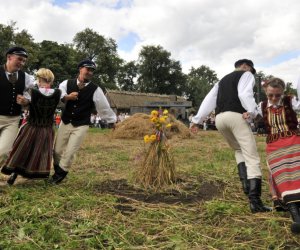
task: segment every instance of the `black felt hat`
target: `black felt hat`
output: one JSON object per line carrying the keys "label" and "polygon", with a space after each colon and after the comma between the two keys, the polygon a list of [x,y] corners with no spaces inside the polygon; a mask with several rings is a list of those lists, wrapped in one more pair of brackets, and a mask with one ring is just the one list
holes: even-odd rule
{"label": "black felt hat", "polygon": [[251,67],[252,68],[251,71],[254,75],[256,72],[256,68],[255,70],[254,65],[252,61],[248,59],[241,59],[237,61],[236,61],[234,65],[235,67],[236,68],[242,65],[243,64],[245,64]]}

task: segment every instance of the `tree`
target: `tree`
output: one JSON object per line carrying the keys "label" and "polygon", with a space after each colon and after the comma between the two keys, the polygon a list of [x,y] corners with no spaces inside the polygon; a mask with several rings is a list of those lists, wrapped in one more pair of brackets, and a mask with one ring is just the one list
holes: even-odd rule
{"label": "tree", "polygon": [[1,50],[0,59],[0,63],[3,64],[6,62],[6,58],[5,54],[8,48],[12,47],[13,46],[19,46],[24,47],[27,51],[29,55],[28,60],[24,66],[24,70],[30,73],[32,73],[34,69],[33,66],[37,59],[36,56],[36,51],[37,45],[34,41],[33,37],[25,30],[21,30],[20,32],[17,32],[16,24],[17,23],[12,21],[9,25],[6,25],[0,24],[0,52]]}
{"label": "tree", "polygon": [[260,71],[256,73],[255,77],[256,83],[253,89],[254,93],[254,96],[257,103],[258,103],[267,99],[266,94],[264,88],[264,83],[274,77],[271,75],[267,75],[262,71]]}
{"label": "tree", "polygon": [[88,28],[78,33],[74,36],[73,42],[80,55],[82,59],[88,58],[92,60],[97,64],[97,68],[94,73],[94,79],[96,79],[95,83],[100,85],[105,88],[116,89],[117,87],[116,83],[117,79],[117,74],[123,61],[117,54],[117,46],[115,41],[111,38],[107,39],[103,36],[99,34],[91,29]]}
{"label": "tree", "polygon": [[128,91],[136,91],[137,89],[137,85],[135,84],[135,80],[137,76],[138,68],[135,62],[134,61],[130,61],[130,62],[123,64],[118,73],[118,84],[121,90]]}
{"label": "tree", "polygon": [[292,87],[293,84],[290,82],[288,82],[286,83],[285,94],[293,96],[297,96],[297,89],[293,88]]}
{"label": "tree", "polygon": [[208,67],[204,65],[203,65],[198,68],[196,68],[192,67],[189,74],[187,76],[187,82],[185,91],[186,95],[190,101],[192,101],[194,108],[198,108],[207,94],[213,86],[218,80],[216,73]]}
{"label": "tree", "polygon": [[6,25],[0,24],[0,52],[1,50],[0,57],[0,63],[3,65],[6,61],[6,59],[5,54],[9,47],[10,48],[12,46],[14,38],[15,26],[15,22],[11,22],[11,24],[10,25]]}
{"label": "tree", "polygon": [[139,72],[138,85],[138,89],[142,92],[149,92],[163,94],[169,94],[182,95],[184,92],[185,79],[186,80],[185,76],[182,72],[182,69],[179,61],[175,61],[170,58],[171,54],[160,46],[144,46],[139,54],[138,66]]}
{"label": "tree", "polygon": [[19,46],[23,47],[27,50],[29,57],[28,55],[28,59],[24,67],[24,69],[26,72],[33,73],[36,68],[35,67],[36,64],[38,60],[38,46],[40,46],[36,43],[35,43],[33,38],[26,30],[22,30],[21,32],[15,34],[14,40],[14,44],[17,46]]}
{"label": "tree", "polygon": [[79,56],[77,52],[69,45],[65,44],[60,46],[57,42],[48,41],[44,40],[44,41],[40,43],[37,52],[37,61],[34,66],[37,69],[43,67],[48,68],[54,72],[55,76],[55,84],[56,86],[64,80],[72,78],[75,78],[78,73],[77,65],[79,60]]}

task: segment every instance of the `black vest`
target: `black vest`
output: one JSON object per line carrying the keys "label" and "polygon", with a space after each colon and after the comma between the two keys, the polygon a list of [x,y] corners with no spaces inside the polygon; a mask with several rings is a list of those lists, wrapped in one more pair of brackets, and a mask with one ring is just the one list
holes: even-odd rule
{"label": "black vest", "polygon": [[68,80],[67,85],[67,94],[70,94],[72,92],[78,92],[78,100],[72,101],[70,100],[66,102],[66,106],[63,112],[62,117],[62,121],[66,124],[70,123],[74,126],[90,125],[90,118],[91,112],[94,108],[93,95],[97,88],[97,86],[91,82],[80,91],[77,85],[77,79],[71,79],[73,80]]}
{"label": "black vest", "polygon": [[43,95],[40,91],[36,89],[32,89],[31,97],[30,110],[28,119],[28,123],[33,126],[38,127],[45,127],[52,126],[54,120],[54,116],[56,108],[59,102],[61,94],[61,92],[59,89],[55,89],[54,93],[52,95],[48,96]]}
{"label": "black vest", "polygon": [[18,71],[18,79],[14,84],[8,81],[7,76],[6,78],[5,70],[3,66],[0,66],[0,115],[11,116],[17,116],[21,114],[21,105],[20,105],[16,103],[16,98],[18,94],[23,95],[23,92],[25,88],[25,73],[21,71]]}
{"label": "black vest", "polygon": [[231,73],[222,78],[219,83],[219,87],[217,97],[216,115],[222,112],[230,111],[239,113],[243,113],[247,111],[242,107],[240,100],[238,96],[238,92],[237,88],[239,81],[241,77],[245,72],[246,71],[235,71]]}

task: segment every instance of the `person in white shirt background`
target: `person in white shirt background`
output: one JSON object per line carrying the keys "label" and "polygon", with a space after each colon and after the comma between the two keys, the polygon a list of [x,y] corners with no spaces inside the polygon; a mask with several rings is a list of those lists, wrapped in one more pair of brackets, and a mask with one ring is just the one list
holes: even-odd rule
{"label": "person in white shirt background", "polygon": [[100,125],[101,119],[101,118],[99,114],[97,114],[95,119],[95,123],[97,128],[101,128],[101,123]]}

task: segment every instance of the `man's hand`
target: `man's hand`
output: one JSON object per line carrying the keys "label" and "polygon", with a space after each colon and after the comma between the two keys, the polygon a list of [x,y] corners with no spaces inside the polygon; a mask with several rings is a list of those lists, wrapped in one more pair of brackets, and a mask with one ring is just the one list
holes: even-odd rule
{"label": "man's hand", "polygon": [[25,97],[21,95],[17,95],[16,102],[20,105],[25,106],[29,104],[29,100],[25,98]]}
{"label": "man's hand", "polygon": [[242,115],[243,119],[247,120],[251,118],[250,115],[250,113],[248,112],[244,112]]}
{"label": "man's hand", "polygon": [[197,133],[199,128],[198,125],[199,124],[191,123],[190,128],[191,132],[193,133]]}
{"label": "man's hand", "polygon": [[78,99],[78,92],[72,92],[68,95],[64,96],[64,101],[66,101],[70,100],[74,101]]}

